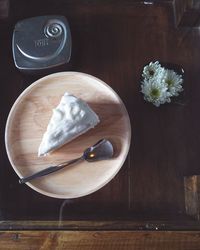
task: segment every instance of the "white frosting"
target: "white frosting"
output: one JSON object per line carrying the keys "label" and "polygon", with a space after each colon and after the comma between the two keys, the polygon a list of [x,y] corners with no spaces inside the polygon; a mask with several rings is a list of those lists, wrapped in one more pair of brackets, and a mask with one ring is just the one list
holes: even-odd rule
{"label": "white frosting", "polygon": [[53,110],[53,114],[50,120],[46,131],[43,136],[42,141],[39,147],[38,156],[42,156],[58,148],[82,134],[89,130],[89,129],[95,127],[99,123],[99,119],[95,112],[82,100],[71,95],[66,92],[62,98],[58,106]]}

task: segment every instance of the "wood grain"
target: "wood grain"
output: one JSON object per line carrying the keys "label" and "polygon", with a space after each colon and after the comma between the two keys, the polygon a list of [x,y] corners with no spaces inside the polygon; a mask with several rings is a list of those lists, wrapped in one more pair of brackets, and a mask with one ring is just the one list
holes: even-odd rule
{"label": "wood grain", "polygon": [[200,176],[195,175],[193,176],[189,176],[184,178],[185,199],[185,205],[186,213],[189,215],[194,217],[195,219],[200,220]]}
{"label": "wood grain", "polygon": [[4,19],[8,17],[9,14],[9,10],[10,0],[0,0],[0,19]]}
{"label": "wood grain", "polygon": [[175,0],[174,2],[175,20],[177,26],[182,27],[192,28],[199,27],[200,23],[200,5],[198,0],[197,1],[183,0]]}
{"label": "wood grain", "polygon": [[200,231],[200,226],[199,221],[195,220],[191,220],[191,217],[187,216],[189,217],[185,220],[184,216],[182,221],[178,220],[171,220],[167,219],[164,221],[140,219],[136,218],[134,219],[132,218],[124,220],[80,220],[79,221],[75,220],[62,220],[62,216],[59,220],[51,221],[40,221],[34,220],[20,221],[14,220],[16,221],[1,221],[0,226],[0,230],[44,230],[58,230],[77,231],[75,230],[84,231],[96,231],[94,230],[107,231],[117,230],[126,231],[149,231],[177,231],[179,230],[186,231],[189,229],[195,231]]}
{"label": "wood grain", "polygon": [[[96,78],[86,74],[74,72],[62,72],[47,76],[37,81],[24,91],[16,101],[12,108],[8,118],[5,135],[6,145],[8,155],[14,169],[20,178],[28,176],[49,166],[58,164],[73,159],[80,157],[85,149],[93,145],[102,138],[107,138],[112,142],[114,149],[114,157],[110,160],[88,163],[87,161],[83,161],[73,166],[57,172],[53,174],[39,178],[27,184],[37,191],[48,196],[59,198],[75,198],[89,194],[99,189],[111,180],[123,165],[129,150],[131,135],[131,129],[128,114],[124,105],[116,93],[107,85]],[[37,154],[41,139],[49,122],[52,113],[52,109],[57,106],[65,92],[72,94],[88,103],[100,118],[100,124],[93,129],[73,140],[51,154],[45,157],[38,157]]]}
{"label": "wood grain", "polygon": [[101,250],[99,249],[110,250],[112,249],[117,250],[177,250],[200,250],[200,232],[192,232],[188,231],[178,232],[177,231],[171,232],[152,232],[148,231],[144,232],[132,231],[123,232],[115,231],[94,231],[90,232],[70,231],[66,232],[58,231],[15,231],[13,232],[2,232],[0,235],[0,240],[1,248],[5,250],[12,249],[19,250],[30,249],[34,250],[38,249],[45,250],[63,249],[72,250]]}

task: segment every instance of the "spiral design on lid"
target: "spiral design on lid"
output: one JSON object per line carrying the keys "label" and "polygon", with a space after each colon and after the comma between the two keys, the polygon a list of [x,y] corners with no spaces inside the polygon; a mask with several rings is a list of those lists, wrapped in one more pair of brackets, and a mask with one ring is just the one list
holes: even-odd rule
{"label": "spiral design on lid", "polygon": [[45,27],[44,31],[46,36],[48,37],[52,37],[56,38],[60,36],[63,32],[63,30],[62,26],[58,23],[48,23]]}

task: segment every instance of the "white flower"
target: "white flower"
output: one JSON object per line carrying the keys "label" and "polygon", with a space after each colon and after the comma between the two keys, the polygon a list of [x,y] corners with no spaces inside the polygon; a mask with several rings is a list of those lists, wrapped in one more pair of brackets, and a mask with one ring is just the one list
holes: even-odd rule
{"label": "white flower", "polygon": [[160,64],[157,60],[156,62],[151,62],[147,65],[144,67],[142,75],[143,79],[141,83],[141,91],[144,95],[144,99],[149,102],[153,103],[157,107],[167,102],[171,102],[170,98],[174,96],[178,96],[181,91],[183,91],[183,87],[182,86],[183,80],[182,75],[177,74],[174,70],[165,69],[163,66],[162,68]]}
{"label": "white flower", "polygon": [[158,76],[162,74],[163,74],[164,68],[163,69],[158,61],[154,62],[155,63],[151,62],[147,65],[144,67],[143,72],[142,74],[143,78],[148,79],[150,79]]}
{"label": "white flower", "polygon": [[166,85],[167,83],[168,90],[172,97],[173,96],[178,96],[179,94],[179,92],[183,91],[182,83],[183,83],[182,75],[178,75],[175,71],[171,70],[165,69],[163,79],[163,81]]}
{"label": "white flower", "polygon": [[168,89],[167,85],[162,81],[160,77],[156,77],[158,78],[144,79],[141,86],[141,91],[144,95],[144,99],[149,102],[152,102],[156,107],[160,106],[160,104],[165,104],[163,103],[172,101],[170,99],[171,94],[167,91]]}

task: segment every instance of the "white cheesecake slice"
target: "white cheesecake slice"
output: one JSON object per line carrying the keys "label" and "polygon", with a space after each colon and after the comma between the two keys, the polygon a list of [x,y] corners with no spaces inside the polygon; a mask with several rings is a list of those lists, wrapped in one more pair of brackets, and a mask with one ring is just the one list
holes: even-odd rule
{"label": "white cheesecake slice", "polygon": [[80,99],[68,93],[65,93],[60,102],[58,106],[54,110],[53,108],[53,113],[48,125],[46,131],[43,136],[41,143],[38,150],[38,156],[44,156],[49,153],[59,148],[70,141],[84,133],[90,129],[95,127],[99,122],[99,118],[95,112],[91,109],[87,103]]}

